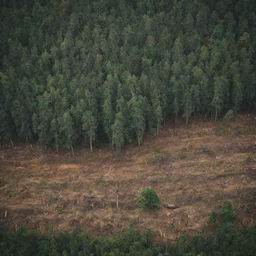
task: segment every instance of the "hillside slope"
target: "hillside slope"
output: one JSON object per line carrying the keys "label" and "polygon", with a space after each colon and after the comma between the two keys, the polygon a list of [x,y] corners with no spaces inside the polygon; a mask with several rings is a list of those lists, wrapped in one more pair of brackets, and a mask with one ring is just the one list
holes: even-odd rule
{"label": "hillside slope", "polygon": [[[168,239],[175,239],[180,233],[192,233],[203,228],[209,212],[220,207],[225,200],[231,200],[240,215],[240,221],[242,225],[256,225],[256,207],[255,203],[256,189],[256,127],[254,115],[241,115],[231,124],[197,121],[188,128],[178,124],[175,128],[168,124],[161,130],[159,136],[149,135],[140,148],[134,145],[128,145],[121,156],[115,156],[109,147],[97,149],[92,153],[84,149],[75,149],[75,157],[68,153],[57,154],[53,151],[43,149],[36,145],[2,145],[0,152],[0,227],[14,229],[21,225],[31,228],[37,228],[44,232],[50,229],[65,230],[71,230],[77,228],[88,230],[91,235],[122,231],[127,225],[132,224],[141,229],[152,228],[159,234],[166,234]],[[137,201],[141,188],[152,187],[158,193],[163,205],[170,203],[176,204],[179,208],[174,210],[170,210],[163,207],[157,211],[143,211],[138,208]],[[116,190],[119,183],[119,209],[116,208]]]}

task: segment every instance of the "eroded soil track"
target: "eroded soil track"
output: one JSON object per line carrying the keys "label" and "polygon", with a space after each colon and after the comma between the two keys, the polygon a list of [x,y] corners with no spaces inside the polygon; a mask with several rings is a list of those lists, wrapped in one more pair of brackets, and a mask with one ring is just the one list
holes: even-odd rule
{"label": "eroded soil track", "polygon": [[[0,227],[15,229],[21,225],[34,229],[39,229],[44,232],[50,230],[72,230],[76,228],[87,230],[91,235],[107,234],[120,231],[132,224],[141,229],[150,228],[154,229],[156,233],[173,240],[181,233],[192,233],[202,228],[210,211],[218,209],[226,199],[232,201],[240,216],[241,225],[256,225],[256,121],[253,115],[241,115],[231,124],[196,121],[188,129],[182,125],[174,127],[166,125],[158,136],[148,136],[140,148],[134,145],[127,146],[120,156],[116,156],[109,148],[96,149],[93,153],[83,149],[75,150],[75,157],[68,153],[58,154],[51,150],[46,150],[36,145],[2,145],[0,151]],[[157,211],[143,211],[138,208],[137,200],[141,189],[147,187],[152,187],[158,194],[163,204],[176,204],[179,208],[172,210],[162,207]],[[116,195],[117,187],[119,187],[119,209],[116,205]]]}

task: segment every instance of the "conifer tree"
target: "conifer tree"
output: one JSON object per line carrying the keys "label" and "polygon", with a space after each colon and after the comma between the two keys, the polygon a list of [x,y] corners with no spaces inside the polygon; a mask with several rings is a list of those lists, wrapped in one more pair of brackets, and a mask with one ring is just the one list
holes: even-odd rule
{"label": "conifer tree", "polygon": [[64,148],[71,149],[73,156],[74,154],[73,148],[73,144],[75,141],[75,134],[73,121],[70,112],[65,112],[63,115],[61,122],[61,131],[63,135],[62,140],[62,141]]}
{"label": "conifer tree", "polygon": [[131,126],[132,128],[135,132],[137,138],[137,142],[140,147],[144,135],[145,129],[145,122],[144,113],[145,105],[145,101],[143,97],[139,95],[138,97],[134,95],[128,103],[128,107],[130,112],[131,118]]}
{"label": "conifer tree", "polygon": [[102,108],[103,116],[103,124],[104,130],[108,138],[111,139],[112,135],[112,124],[114,123],[114,119],[115,111],[113,104],[114,98],[114,87],[115,83],[113,79],[112,75],[108,75],[106,80],[103,85],[103,104]]}
{"label": "conifer tree", "polygon": [[91,152],[93,149],[93,141],[95,140],[96,136],[96,127],[97,129],[96,122],[95,117],[94,117],[92,112],[88,110],[83,114],[82,119],[82,128],[85,134],[85,136],[89,138],[89,143]]}
{"label": "conifer tree", "polygon": [[223,81],[222,77],[215,77],[214,82],[214,93],[213,98],[211,104],[213,106],[215,113],[215,120],[217,120],[218,116],[218,115],[223,108],[224,104],[224,96]]}
{"label": "conifer tree", "polygon": [[159,132],[159,131],[161,124],[163,120],[163,115],[161,103],[161,98],[159,90],[159,88],[154,80],[152,80],[150,84],[150,95],[152,107],[152,111],[153,117],[152,115],[152,120],[156,129],[157,135]]}
{"label": "conifer tree", "polygon": [[112,126],[112,144],[115,148],[118,153],[120,153],[121,149],[125,142],[125,138],[124,135],[125,131],[124,126],[124,117],[122,112],[118,112],[115,116],[115,120],[113,125]]}
{"label": "conifer tree", "polygon": [[[175,1],[171,4],[166,0],[141,2],[121,0],[117,3],[102,0],[88,1],[65,1],[59,4],[55,1],[30,1],[24,5],[19,0],[5,1],[0,7],[0,87],[0,138],[35,141],[45,145],[53,146],[57,149],[69,148],[86,138],[91,148],[97,140],[106,139],[111,143],[117,113],[121,112],[123,116],[122,146],[135,139],[142,142],[144,132],[154,129],[158,131],[163,121],[170,119],[184,117],[187,123],[191,116],[203,115],[207,117],[214,112],[216,119],[224,111],[231,109],[237,112],[241,110],[252,111],[255,107],[256,98],[255,43],[256,39],[255,18],[256,2],[251,0],[203,1]],[[70,138],[68,134],[69,126],[75,135]],[[73,123],[64,129],[63,123]]]}

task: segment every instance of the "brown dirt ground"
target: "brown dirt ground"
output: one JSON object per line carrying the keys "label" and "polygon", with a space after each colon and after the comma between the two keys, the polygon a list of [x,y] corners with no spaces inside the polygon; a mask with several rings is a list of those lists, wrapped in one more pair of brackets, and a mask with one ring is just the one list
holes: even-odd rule
{"label": "brown dirt ground", "polygon": [[[86,149],[75,149],[75,157],[68,153],[57,153],[52,150],[46,150],[37,145],[23,144],[14,146],[2,144],[0,150],[0,228],[15,229],[22,225],[32,229],[38,229],[44,232],[51,230],[72,230],[76,228],[86,230],[92,235],[110,234],[121,231],[131,224],[140,229],[151,228],[160,236],[172,240],[181,234],[190,234],[203,229],[210,211],[219,209],[225,200],[231,200],[240,215],[239,222],[243,225],[256,225],[256,121],[253,115],[240,115],[234,123],[227,124],[219,122],[215,123],[207,121],[195,121],[187,128],[180,124],[175,125],[166,124],[158,136],[149,134],[140,148],[133,144],[127,146],[120,156],[116,156],[109,147],[97,148],[92,154]],[[180,207],[174,210],[170,210],[163,207],[156,211],[144,211],[139,209],[137,202],[140,189],[151,186],[158,194],[163,204],[175,204]],[[116,208],[116,188],[119,183],[119,209]]]}

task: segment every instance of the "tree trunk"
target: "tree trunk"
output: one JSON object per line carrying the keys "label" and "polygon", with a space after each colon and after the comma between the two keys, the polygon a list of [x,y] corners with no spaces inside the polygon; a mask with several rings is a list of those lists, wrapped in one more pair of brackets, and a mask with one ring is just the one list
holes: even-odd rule
{"label": "tree trunk", "polygon": [[119,207],[119,195],[117,191],[116,198],[116,206],[118,210]]}
{"label": "tree trunk", "polygon": [[119,194],[120,184],[117,184],[116,187],[116,206],[118,210],[119,207]]}
{"label": "tree trunk", "polygon": [[72,144],[71,147],[72,156],[74,156],[74,152]]}
{"label": "tree trunk", "polygon": [[14,145],[14,144],[11,138],[10,141],[10,142],[13,147]]}
{"label": "tree trunk", "polygon": [[92,152],[93,149],[92,144],[92,138],[90,136],[90,151]]}
{"label": "tree trunk", "polygon": [[137,137],[138,146],[140,147],[141,145],[141,141],[139,137]]}

